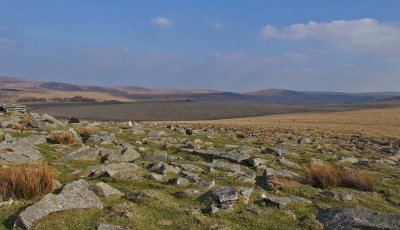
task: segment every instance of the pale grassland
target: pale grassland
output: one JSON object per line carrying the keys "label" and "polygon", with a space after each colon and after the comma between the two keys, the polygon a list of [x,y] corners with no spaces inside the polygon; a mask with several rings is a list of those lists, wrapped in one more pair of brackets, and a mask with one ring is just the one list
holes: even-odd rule
{"label": "pale grassland", "polygon": [[339,112],[308,113],[284,115],[276,115],[256,117],[246,118],[228,119],[209,121],[184,122],[191,124],[206,125],[204,124],[237,128],[254,129],[254,128],[268,131],[280,129],[285,129],[300,132],[324,132],[342,134],[361,134],[372,137],[381,138],[394,138],[399,139],[400,135],[400,108],[387,108],[383,109],[370,109]]}

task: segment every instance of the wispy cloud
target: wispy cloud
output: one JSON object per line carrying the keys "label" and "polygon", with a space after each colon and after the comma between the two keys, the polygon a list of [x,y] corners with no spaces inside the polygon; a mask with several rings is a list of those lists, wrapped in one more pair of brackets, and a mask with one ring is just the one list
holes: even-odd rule
{"label": "wispy cloud", "polygon": [[18,43],[16,42],[15,41],[5,37],[0,37],[0,45],[15,45]]}
{"label": "wispy cloud", "polygon": [[163,27],[169,27],[173,25],[173,21],[172,20],[165,17],[156,17],[158,18],[154,18],[150,20],[150,22],[158,26]]}
{"label": "wispy cloud", "polygon": [[316,40],[332,44],[340,48],[352,50],[361,50],[377,52],[391,53],[395,52],[400,54],[400,28],[389,24],[381,23],[376,20],[368,18],[347,21],[343,20],[319,23],[311,21],[305,24],[294,24],[284,28],[280,29],[277,28],[272,25],[267,25],[261,29],[261,36],[265,39],[274,39],[290,41],[295,41]]}
{"label": "wispy cloud", "polygon": [[216,22],[212,24],[212,27],[216,29],[224,29],[226,25],[225,23],[217,22]]}

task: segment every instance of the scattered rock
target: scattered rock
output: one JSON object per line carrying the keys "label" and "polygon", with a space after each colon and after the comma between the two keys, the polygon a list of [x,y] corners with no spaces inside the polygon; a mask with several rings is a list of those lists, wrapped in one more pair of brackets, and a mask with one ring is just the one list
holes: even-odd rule
{"label": "scattered rock", "polygon": [[72,124],[76,124],[81,122],[80,121],[79,118],[75,117],[69,117],[68,119],[68,123]]}
{"label": "scattered rock", "polygon": [[52,194],[48,194],[45,196],[38,202],[30,206],[20,213],[18,217],[17,224],[25,228],[29,229],[35,222],[49,214],[55,212],[73,209],[98,208],[102,209],[103,206],[100,200],[96,195],[96,194],[89,190],[89,184],[85,180],[81,179],[66,185],[58,195]]}
{"label": "scattered rock", "polygon": [[214,200],[220,203],[223,203],[229,201],[237,201],[239,198],[239,194],[236,188],[231,186],[222,186],[224,187],[220,187],[212,191],[211,195]]}
{"label": "scattered rock", "polygon": [[105,132],[101,132],[99,133],[92,134],[87,138],[87,142],[93,142],[99,144],[112,144],[115,138],[114,134],[112,133]]}
{"label": "scattered rock", "polygon": [[317,219],[326,227],[323,228],[327,230],[342,229],[372,229],[377,230],[396,229],[400,229],[400,218],[396,216],[389,215],[384,213],[361,207],[340,207],[336,208],[332,208],[319,211],[317,215]]}
{"label": "scattered rock", "polygon": [[97,228],[97,230],[131,230],[131,228],[123,227],[118,225],[106,224],[100,224]]}
{"label": "scattered rock", "polygon": [[289,203],[298,202],[302,202],[306,203],[311,204],[312,202],[302,197],[295,196],[287,197],[268,197],[263,194],[262,196],[262,200],[266,202],[267,204],[275,206],[279,208],[283,207],[289,204]]}
{"label": "scattered rock", "polygon": [[320,192],[320,195],[324,197],[330,198],[337,201],[347,202],[352,200],[353,199],[353,195],[347,192],[339,191],[324,191]]}
{"label": "scattered rock", "polygon": [[100,154],[99,150],[95,148],[91,148],[90,146],[84,146],[79,149],[64,156],[59,159],[62,161],[74,161],[78,160],[89,161],[93,161],[99,158],[99,154]]}
{"label": "scattered rock", "polygon": [[101,197],[118,196],[122,196],[123,194],[118,190],[103,182],[99,182],[94,185],[90,186],[90,190],[94,192],[97,195]]}

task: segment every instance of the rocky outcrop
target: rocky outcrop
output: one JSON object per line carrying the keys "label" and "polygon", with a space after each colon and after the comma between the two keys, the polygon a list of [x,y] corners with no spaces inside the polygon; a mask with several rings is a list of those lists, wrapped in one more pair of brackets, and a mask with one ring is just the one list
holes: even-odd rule
{"label": "rocky outcrop", "polygon": [[320,211],[317,215],[317,219],[324,225],[324,229],[328,230],[345,229],[357,229],[364,230],[368,229],[379,230],[400,230],[400,217],[391,215],[365,208],[361,207],[339,207],[337,208],[333,208],[327,209]]}
{"label": "rocky outcrop", "polygon": [[34,223],[47,215],[51,213],[73,209],[100,208],[104,208],[100,200],[96,195],[96,194],[89,190],[89,184],[85,180],[81,179],[66,185],[59,194],[48,194],[45,196],[38,202],[27,208],[19,214],[17,222],[18,225],[27,229],[30,229]]}

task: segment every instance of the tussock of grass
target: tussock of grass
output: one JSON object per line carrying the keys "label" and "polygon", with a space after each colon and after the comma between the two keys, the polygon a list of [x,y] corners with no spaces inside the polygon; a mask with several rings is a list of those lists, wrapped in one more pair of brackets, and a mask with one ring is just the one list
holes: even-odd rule
{"label": "tussock of grass", "polygon": [[72,133],[70,132],[65,132],[61,133],[53,133],[52,136],[52,141],[57,144],[73,144],[75,141],[75,139]]}
{"label": "tussock of grass", "polygon": [[90,135],[95,134],[99,132],[99,129],[95,127],[86,126],[86,127],[81,128],[83,129],[78,130],[79,135],[83,138],[85,139],[89,137]]}
{"label": "tussock of grass", "polygon": [[21,119],[20,117],[19,123],[22,124],[29,124],[27,123],[31,122],[31,118],[29,117],[22,117]]}
{"label": "tussock of grass", "polygon": [[53,173],[50,169],[47,164],[40,163],[42,164],[22,165],[13,165],[1,168],[0,169],[0,197],[3,201],[9,198],[26,199],[30,199],[38,197],[48,193],[53,189]]}
{"label": "tussock of grass", "polygon": [[303,177],[306,183],[308,183],[315,187],[321,188],[340,187],[346,187],[355,189],[363,191],[373,191],[374,187],[372,180],[367,172],[350,172],[341,167],[335,166],[314,162],[310,162],[305,165]]}
{"label": "tussock of grass", "polygon": [[29,127],[22,125],[18,124],[15,124],[7,126],[7,128],[10,128],[15,130],[24,131],[29,131],[30,129]]}

